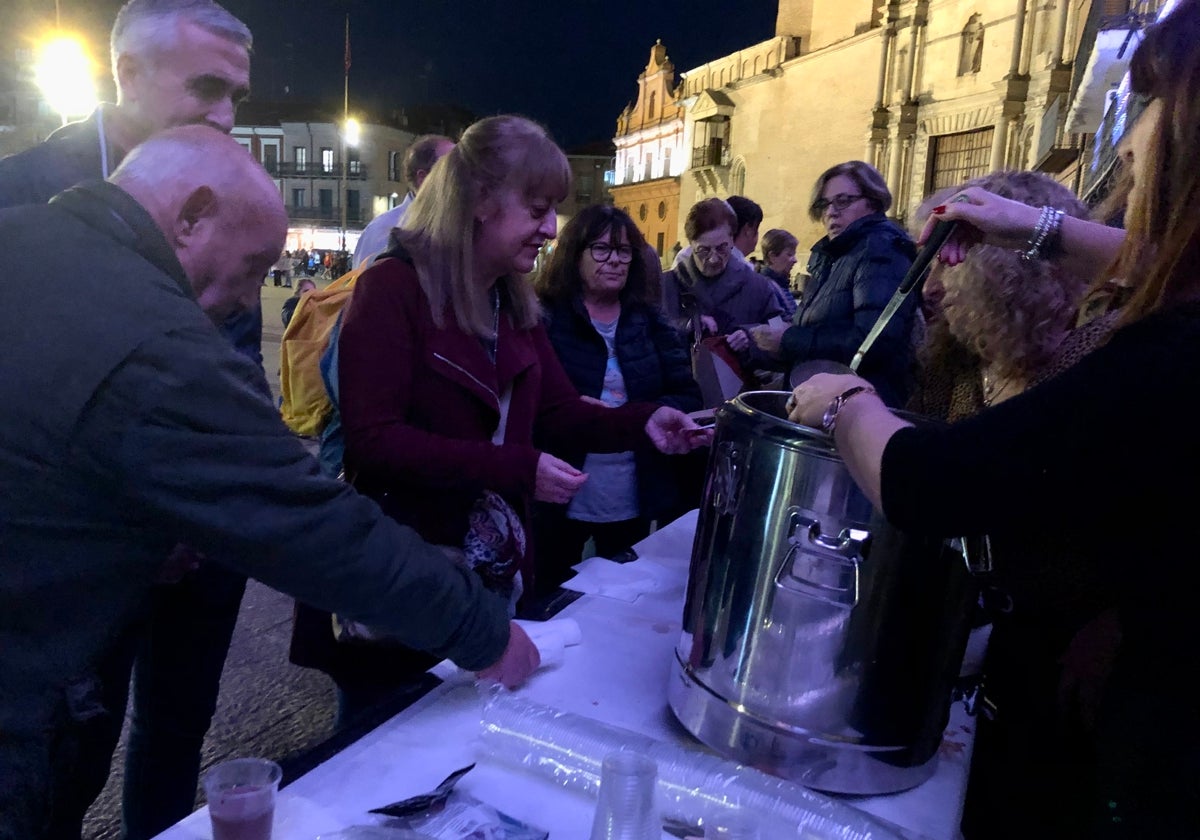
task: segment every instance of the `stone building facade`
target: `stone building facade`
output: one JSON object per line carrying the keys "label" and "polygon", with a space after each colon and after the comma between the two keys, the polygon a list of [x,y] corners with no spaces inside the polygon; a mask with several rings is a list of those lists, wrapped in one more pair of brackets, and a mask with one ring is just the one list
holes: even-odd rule
{"label": "stone building facade", "polygon": [[685,112],[684,141],[690,160],[679,189],[681,208],[711,195],[745,194],[763,206],[763,230],[779,226],[799,236],[802,251],[822,236],[822,227],[807,217],[812,185],[823,170],[844,160],[865,159],[882,172],[895,198],[891,214],[904,223],[929,192],[999,168],[1039,168],[1061,173],[1078,156],[1078,139],[1063,133],[1080,18],[1079,0],[779,0],[775,38],[685,72],[680,99]]}
{"label": "stone building facade", "polygon": [[614,176],[615,184],[611,190],[613,203],[631,216],[647,240],[664,261],[670,260],[672,247],[679,237],[680,176],[687,168],[684,140],[684,113],[678,101],[674,66],[667,56],[666,48],[659,40],[651,49],[648,64],[638,78],[638,96],[618,117],[614,142],[616,149]]}

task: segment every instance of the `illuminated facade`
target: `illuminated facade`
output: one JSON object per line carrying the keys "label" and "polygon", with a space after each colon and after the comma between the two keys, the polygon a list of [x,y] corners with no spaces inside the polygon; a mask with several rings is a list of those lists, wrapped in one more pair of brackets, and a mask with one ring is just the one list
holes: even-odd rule
{"label": "illuminated facade", "polygon": [[904,223],[929,192],[1000,168],[1042,169],[1067,179],[1084,141],[1064,130],[1071,92],[1074,49],[1087,10],[1072,0],[779,0],[775,37],[684,73],[680,101],[685,111],[684,135],[688,166],[681,181],[680,204],[685,208],[703,197],[743,194],[757,201],[766,213],[761,229],[780,227],[795,233],[804,249],[824,235],[821,226],[807,218],[811,187],[823,170],[844,160],[865,159],[882,172],[895,198],[891,214]]}
{"label": "illuminated facade", "polygon": [[670,261],[672,247],[678,238],[680,195],[680,176],[687,168],[684,141],[684,117],[678,101],[674,67],[668,58],[665,46],[658,42],[652,48],[647,66],[638,78],[638,97],[618,117],[617,124],[614,184],[611,190],[613,203],[627,212],[662,259]]}

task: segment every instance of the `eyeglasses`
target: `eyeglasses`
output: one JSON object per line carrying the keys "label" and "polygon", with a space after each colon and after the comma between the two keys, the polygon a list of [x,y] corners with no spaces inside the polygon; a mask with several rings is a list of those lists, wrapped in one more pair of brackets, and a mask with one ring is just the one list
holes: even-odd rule
{"label": "eyeglasses", "polygon": [[633,248],[628,245],[619,246],[615,248],[608,243],[600,242],[596,242],[587,247],[594,261],[600,263],[607,262],[613,254],[616,254],[618,263],[627,264],[631,263],[633,254]]}
{"label": "eyeglasses", "polygon": [[695,254],[702,260],[707,260],[715,255],[723,258],[731,254],[732,244],[727,242],[714,247],[704,246],[696,246],[694,249]]}
{"label": "eyeglasses", "polygon": [[822,215],[831,207],[839,211],[844,210],[856,202],[864,198],[862,194],[856,195],[839,194],[831,199],[818,199],[812,206],[814,211]]}

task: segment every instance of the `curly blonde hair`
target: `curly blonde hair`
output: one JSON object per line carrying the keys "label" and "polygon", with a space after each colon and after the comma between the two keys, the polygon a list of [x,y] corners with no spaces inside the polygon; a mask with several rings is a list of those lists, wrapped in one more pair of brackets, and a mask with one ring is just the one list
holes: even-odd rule
{"label": "curly blonde hair", "polygon": [[[1089,279],[1063,270],[1054,260],[1023,260],[1017,252],[992,245],[972,248],[963,264],[942,271],[941,281],[946,293],[943,302],[946,325],[951,336],[967,349],[998,369],[1004,375],[1032,379],[1051,359],[1062,340],[1072,327]],[[975,186],[1034,207],[1051,206],[1079,219],[1088,217],[1088,209],[1070,190],[1045,174],[1034,172],[1005,172],[993,173],[967,182],[958,189]]]}

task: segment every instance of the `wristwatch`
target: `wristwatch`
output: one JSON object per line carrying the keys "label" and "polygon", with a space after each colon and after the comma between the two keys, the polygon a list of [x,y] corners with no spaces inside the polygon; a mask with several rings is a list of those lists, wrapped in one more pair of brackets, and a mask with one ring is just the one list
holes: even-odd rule
{"label": "wristwatch", "polygon": [[859,385],[850,388],[843,392],[833,399],[824,413],[821,424],[821,430],[832,436],[835,430],[838,415],[845,403],[855,396],[862,393],[874,393],[875,389],[869,385]]}

